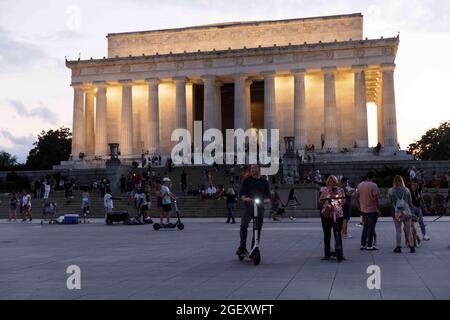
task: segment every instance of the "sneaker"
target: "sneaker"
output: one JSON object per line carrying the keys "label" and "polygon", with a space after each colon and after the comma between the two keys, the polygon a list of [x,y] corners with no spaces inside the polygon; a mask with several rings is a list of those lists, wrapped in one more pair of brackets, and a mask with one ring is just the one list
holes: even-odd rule
{"label": "sneaker", "polygon": [[401,253],[402,252],[401,247],[397,247],[392,251],[395,253]]}
{"label": "sneaker", "polygon": [[410,253],[416,253],[415,247],[413,246],[411,247],[410,248]]}
{"label": "sneaker", "polygon": [[418,249],[419,248],[421,243],[421,239],[418,237],[417,237],[415,245]]}
{"label": "sneaker", "polygon": [[356,226],[359,227],[363,227],[363,224],[361,223],[357,223]]}
{"label": "sneaker", "polygon": [[429,239],[431,238],[427,235],[424,235],[422,239],[422,240],[427,241],[431,240]]}
{"label": "sneaker", "polygon": [[240,256],[247,255],[248,253],[247,249],[244,247],[239,246],[236,252],[236,255]]}
{"label": "sneaker", "polygon": [[291,216],[290,215],[290,220],[293,221],[297,220],[296,219],[295,217]]}
{"label": "sneaker", "polygon": [[368,247],[364,250],[369,251],[375,251],[380,250],[378,248],[374,246],[369,246],[371,247]]}
{"label": "sneaker", "polygon": [[361,245],[360,250],[365,250],[368,248],[366,246],[362,246]]}

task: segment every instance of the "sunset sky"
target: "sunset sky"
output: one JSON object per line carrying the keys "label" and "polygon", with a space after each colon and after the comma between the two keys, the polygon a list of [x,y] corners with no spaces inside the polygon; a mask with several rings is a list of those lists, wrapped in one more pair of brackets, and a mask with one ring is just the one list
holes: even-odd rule
{"label": "sunset sky", "polygon": [[[184,0],[87,1],[67,0],[51,1],[0,0],[0,149],[18,156],[20,162],[24,162],[38,132],[64,126],[71,127],[72,119],[73,90],[70,86],[70,71],[65,66],[64,58],[75,59],[99,58],[107,55],[106,33],[181,27],[231,21],[285,19],[292,18],[344,14],[361,12],[364,16],[364,37],[374,38],[396,36],[400,31],[400,45],[397,57],[395,76],[399,144],[404,148],[431,128],[446,120],[450,120],[450,107],[447,95],[450,90],[450,0],[373,0],[369,1],[343,0],[246,0]],[[371,144],[376,144],[372,121],[370,127]],[[369,106],[369,118],[374,119],[373,106]]]}

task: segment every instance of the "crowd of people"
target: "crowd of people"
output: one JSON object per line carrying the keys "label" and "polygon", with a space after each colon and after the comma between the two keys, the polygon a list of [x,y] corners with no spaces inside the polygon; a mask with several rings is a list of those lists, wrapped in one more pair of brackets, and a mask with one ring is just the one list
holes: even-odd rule
{"label": "crowd of people", "polygon": [[[330,242],[334,233],[336,243],[343,247],[343,239],[353,238],[348,230],[352,212],[355,208],[361,217],[358,225],[362,227],[361,236],[361,250],[378,251],[376,227],[378,219],[382,213],[382,195],[379,188],[374,181],[375,174],[370,172],[356,185],[352,187],[349,180],[341,175],[322,175],[319,170],[304,173],[302,184],[316,184],[321,186],[319,194],[319,206],[324,237],[324,259],[329,260],[333,255]],[[396,241],[393,251],[397,253],[402,252],[402,239],[404,234],[405,243],[411,253],[416,252],[422,241],[430,241],[423,215],[430,214],[441,215],[450,213],[450,192],[446,195],[440,191],[443,183],[435,171],[430,180],[426,181],[423,171],[412,166],[405,177],[398,175],[394,176],[392,187],[386,192],[387,207],[393,220],[396,237]],[[188,183],[188,175],[183,169],[180,176],[182,194],[197,196],[202,200],[224,200],[227,211],[227,223],[236,224],[236,210],[239,202],[243,201],[243,219],[241,219],[241,244],[238,253],[247,249],[244,245],[245,231],[250,220],[246,210],[246,199],[252,198],[253,187],[262,198],[270,202],[270,218],[279,222],[283,216],[288,216],[292,221],[296,219],[295,215],[302,206],[296,194],[296,189],[291,187],[284,202],[277,184],[266,190],[270,179],[260,175],[258,165],[248,167],[242,168],[238,175],[234,166],[227,168],[225,173],[229,180],[229,187],[222,184],[214,185],[212,171],[204,170],[204,183],[194,186]],[[78,186],[75,180],[62,177],[58,179],[51,176],[33,181],[29,189],[25,189],[19,194],[11,192],[9,202],[9,221],[17,220],[20,213],[23,221],[32,221],[31,209],[33,201],[38,201],[44,213],[55,212],[57,204],[50,200],[50,194],[56,190],[64,191],[66,204],[73,200],[73,190],[81,190],[81,221],[86,222],[91,210],[90,193],[97,191],[103,199],[106,215],[114,210],[113,201],[122,197],[116,198],[112,196],[110,181],[104,177],[87,188]],[[134,206],[137,218],[143,223],[153,223],[149,213],[152,206],[152,197],[156,198],[156,207],[159,211],[159,219],[161,223],[170,221],[173,203],[177,198],[171,190],[172,183],[168,172],[156,173],[155,168],[149,165],[138,173],[134,170],[122,175],[119,180],[121,193],[126,195],[127,203]],[[450,170],[444,175],[450,190]],[[434,190],[433,196],[424,188],[431,186]]]}

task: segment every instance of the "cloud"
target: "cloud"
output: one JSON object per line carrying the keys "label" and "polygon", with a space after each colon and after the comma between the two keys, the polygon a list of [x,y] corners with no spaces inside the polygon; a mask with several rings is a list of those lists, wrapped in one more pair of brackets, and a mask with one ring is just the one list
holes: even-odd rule
{"label": "cloud", "polygon": [[52,124],[56,124],[58,122],[58,118],[56,114],[50,109],[44,106],[40,106],[33,108],[29,111],[22,102],[17,100],[9,99],[7,101],[9,106],[13,108],[19,116],[29,118],[38,118]]}
{"label": "cloud", "polygon": [[11,70],[24,69],[39,62],[51,59],[41,48],[33,44],[21,41],[13,38],[10,32],[1,27],[0,28],[0,50],[1,54],[0,65],[0,69],[7,70]]}
{"label": "cloud", "polygon": [[12,144],[16,146],[25,146],[29,147],[32,146],[36,139],[33,135],[29,134],[28,136],[16,136],[14,135],[10,132],[4,129],[0,130],[0,135],[4,138],[8,140]]}

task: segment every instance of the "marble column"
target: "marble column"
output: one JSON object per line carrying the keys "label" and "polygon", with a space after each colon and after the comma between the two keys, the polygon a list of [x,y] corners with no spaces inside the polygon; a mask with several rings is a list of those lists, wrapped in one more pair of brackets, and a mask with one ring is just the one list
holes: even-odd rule
{"label": "marble column", "polygon": [[186,87],[187,77],[177,77],[173,78],[176,88],[176,106],[175,110],[176,114],[176,128],[182,128],[187,129],[187,119],[186,96]]}
{"label": "marble column", "polygon": [[202,79],[204,83],[204,97],[203,120],[203,127],[205,131],[211,128],[216,128],[216,88],[215,83],[216,79],[215,76],[211,76],[203,76]]}
{"label": "marble column", "polygon": [[[275,88],[275,77],[276,73],[273,71],[271,72],[263,72],[262,74],[264,78],[264,128],[270,130],[271,129],[279,129],[277,123],[276,111]],[[268,131],[268,142],[267,147],[270,148],[270,142],[271,144],[270,138],[271,136],[270,131]]]}
{"label": "marble column", "polygon": [[79,160],[79,152],[85,152],[85,138],[84,115],[84,92],[82,86],[77,84],[73,85],[74,93],[73,120],[72,131],[72,152],[71,150],[73,160]]}
{"label": "marble column", "polygon": [[336,102],[335,81],[335,76],[336,68],[334,67],[322,68],[324,75],[324,121],[325,149],[332,149],[336,150],[338,147],[337,114]]}
{"label": "marble column", "polygon": [[354,139],[360,148],[368,148],[368,126],[367,111],[366,88],[365,72],[366,66],[364,65],[353,65],[354,79],[354,92],[355,122],[354,126],[355,132],[355,137]]}
{"label": "marble column", "polygon": [[221,93],[221,89],[223,85],[224,84],[220,81],[216,81],[215,86],[215,110],[216,116],[215,121],[216,125],[215,127],[220,130],[222,130],[222,112]]}
{"label": "marble column", "polygon": [[147,78],[146,81],[148,84],[148,116],[149,130],[144,133],[144,138],[147,143],[146,147],[150,152],[151,154],[160,152],[160,139],[159,116],[159,95],[158,91],[160,80],[156,78]]}
{"label": "marble column", "polygon": [[378,99],[377,106],[377,143],[383,144],[384,143],[383,124],[383,111],[381,101],[381,99]]}
{"label": "marble column", "polygon": [[132,80],[120,80],[119,82],[122,86],[122,101],[120,135],[120,143],[119,148],[122,156],[127,156],[132,155],[133,151],[133,124],[132,117],[133,113],[132,108]]}
{"label": "marble column", "polygon": [[292,71],[294,78],[294,126],[295,148],[297,150],[303,150],[306,144],[306,109],[305,86],[305,69],[297,69]]}
{"label": "marble column", "polygon": [[395,100],[394,79],[394,74],[395,64],[381,64],[382,76],[382,91],[381,102],[382,106],[383,130],[384,142],[383,147],[391,149],[396,149],[398,141],[397,140],[397,133],[396,110]]}
{"label": "marble column", "polygon": [[85,152],[86,156],[93,156],[95,151],[95,144],[94,111],[95,109],[94,104],[95,96],[95,92],[94,88],[89,86],[85,88],[85,134],[86,143],[85,146]]}
{"label": "marble column", "polygon": [[107,102],[106,98],[107,90],[106,84],[103,82],[94,83],[97,89],[96,94],[96,111],[95,134],[95,155],[103,157],[108,155],[107,129]]}
{"label": "marble column", "polygon": [[243,74],[234,75],[234,128],[237,129],[239,128],[245,130],[247,129],[247,111],[246,104],[245,85],[247,76]]}
{"label": "marble column", "polygon": [[251,112],[251,84],[254,82],[251,80],[247,79],[245,85],[245,90],[246,110],[246,125],[247,129],[252,127]]}

